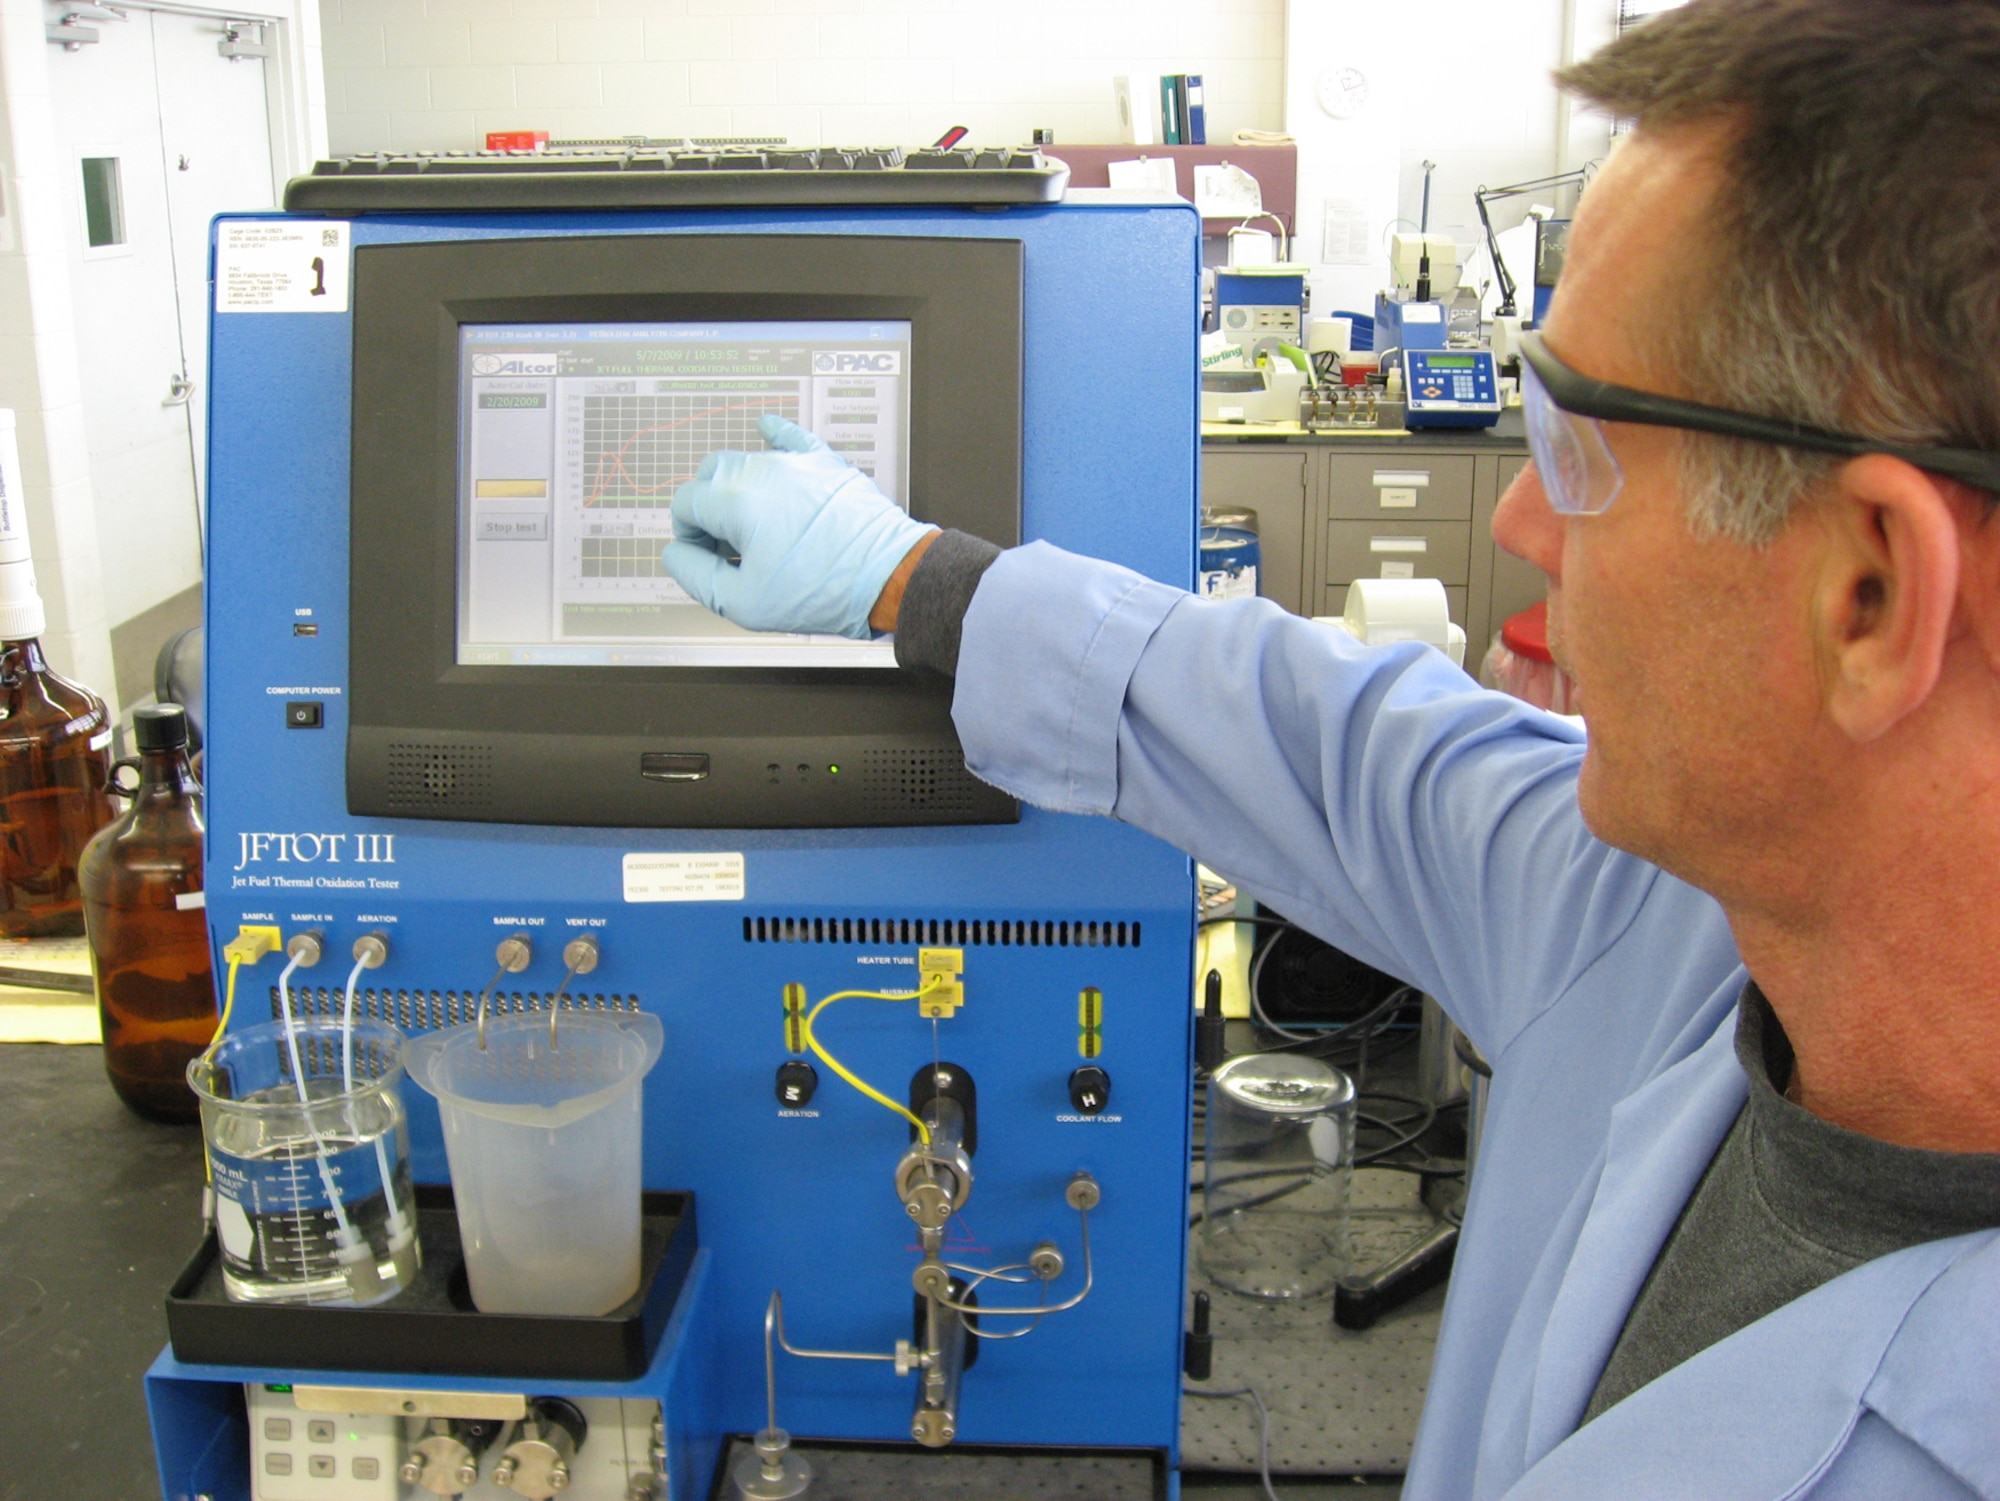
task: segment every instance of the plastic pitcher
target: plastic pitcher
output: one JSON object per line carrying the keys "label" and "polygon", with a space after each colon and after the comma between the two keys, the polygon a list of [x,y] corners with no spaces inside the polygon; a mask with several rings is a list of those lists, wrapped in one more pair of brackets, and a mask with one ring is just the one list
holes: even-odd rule
{"label": "plastic pitcher", "polygon": [[472,1301],[483,1312],[597,1316],[614,1309],[634,1295],[640,1280],[641,1082],[662,1051],[660,1019],[647,1013],[561,1012],[552,1031],[547,1011],[487,1019],[483,1042],[474,1024],[417,1037],[405,1050],[409,1076],[438,1100]]}

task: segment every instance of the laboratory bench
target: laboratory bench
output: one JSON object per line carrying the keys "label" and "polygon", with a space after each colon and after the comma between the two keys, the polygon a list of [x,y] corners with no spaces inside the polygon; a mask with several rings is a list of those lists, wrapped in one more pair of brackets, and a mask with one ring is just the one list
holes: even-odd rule
{"label": "laboratory bench", "polygon": [[[149,1501],[159,1495],[141,1376],[167,1341],[163,1294],[195,1247],[203,1176],[199,1127],[151,1124],[134,1116],[111,1094],[96,1045],[0,1044],[0,1497],[4,1501]],[[1421,1397],[1443,1297],[1438,1288],[1362,1335],[1331,1329],[1324,1300],[1300,1309],[1269,1309],[1218,1296],[1216,1388],[1248,1381],[1261,1387],[1273,1408],[1272,1459],[1286,1501],[1330,1495],[1395,1497]],[[1186,1492],[1219,1501],[1262,1495],[1254,1473],[1257,1423],[1247,1402],[1189,1400],[1182,1425]],[[1383,1181],[1357,1196],[1384,1224],[1411,1218],[1395,1194],[1413,1180]],[[1372,1484],[1325,1470],[1374,1471]]]}
{"label": "laboratory bench", "polygon": [[1251,507],[1259,516],[1262,593],[1297,614],[1337,616],[1343,612],[1347,585],[1359,577],[1436,578],[1444,585],[1452,620],[1466,629],[1468,670],[1475,667],[1505,619],[1543,598],[1544,578],[1538,570],[1494,546],[1490,529],[1497,500],[1528,460],[1521,412],[1516,407],[1491,430],[1432,429],[1396,434],[1365,431],[1305,433],[1293,426],[1206,424],[1202,430],[1202,504],[1206,507]]}
{"label": "laboratory bench", "polygon": [[107,1083],[99,1045],[0,1044],[0,1501],[147,1501],[160,1495],[141,1378],[167,1340],[163,1295],[196,1247],[203,1179],[200,1127],[150,1124],[125,1109]]}

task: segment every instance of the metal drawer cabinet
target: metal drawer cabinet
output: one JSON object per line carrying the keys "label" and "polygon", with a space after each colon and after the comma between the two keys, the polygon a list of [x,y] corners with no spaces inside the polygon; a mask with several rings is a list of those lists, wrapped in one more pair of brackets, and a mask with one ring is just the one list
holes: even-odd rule
{"label": "metal drawer cabinet", "polygon": [[1327,523],[1324,581],[1327,586],[1345,585],[1357,578],[1435,578],[1451,587],[1468,584],[1471,534],[1468,521],[1332,520]]}
{"label": "metal drawer cabinet", "polygon": [[1329,518],[1353,520],[1374,519],[1468,522],[1472,515],[1476,458],[1467,455],[1371,453],[1367,454],[1329,454],[1324,457],[1326,513]]}

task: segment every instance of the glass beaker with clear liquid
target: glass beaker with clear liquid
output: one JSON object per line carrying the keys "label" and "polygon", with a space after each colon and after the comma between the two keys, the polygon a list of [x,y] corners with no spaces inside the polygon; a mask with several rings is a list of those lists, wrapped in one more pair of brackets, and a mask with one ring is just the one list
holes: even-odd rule
{"label": "glass beaker with clear liquid", "polygon": [[349,1029],[331,1019],[265,1023],[233,1032],[188,1067],[188,1081],[199,1101],[215,1199],[215,1227],[226,1293],[235,1301],[368,1305],[394,1297],[415,1276],[420,1256],[408,1159],[406,1116],[400,1096],[402,1036],[393,1026],[359,1020]]}
{"label": "glass beaker with clear liquid", "polygon": [[1307,1298],[1330,1292],[1344,1267],[1356,1104],[1356,1091],[1349,1077],[1319,1059],[1275,1053],[1240,1055],[1214,1070],[1208,1088],[1200,1260],[1203,1269],[1220,1288],[1274,1302]]}

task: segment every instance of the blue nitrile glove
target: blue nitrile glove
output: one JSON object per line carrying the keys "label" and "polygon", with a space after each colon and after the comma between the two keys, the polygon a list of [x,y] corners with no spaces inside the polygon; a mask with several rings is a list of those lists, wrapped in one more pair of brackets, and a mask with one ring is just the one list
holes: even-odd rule
{"label": "blue nitrile glove", "polygon": [[[662,553],[663,566],[691,597],[735,624],[754,630],[871,637],[868,617],[886,582],[914,545],[933,528],[913,520],[878,490],[871,480],[828,449],[818,437],[774,414],[759,419],[759,431],[774,451],[709,453],[694,478],[676,490],[671,510],[676,539]],[[734,549],[742,561],[731,564],[718,555],[718,541]]]}

